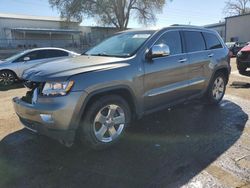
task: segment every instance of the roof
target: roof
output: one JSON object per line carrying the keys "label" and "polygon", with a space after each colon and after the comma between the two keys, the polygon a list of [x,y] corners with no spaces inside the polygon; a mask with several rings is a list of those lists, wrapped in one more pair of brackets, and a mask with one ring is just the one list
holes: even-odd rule
{"label": "roof", "polygon": [[245,13],[247,14],[239,15],[231,16],[224,18],[226,19],[235,18],[236,17],[249,16],[250,14],[250,13]]}
{"label": "roof", "polygon": [[202,30],[206,30],[208,29],[203,26],[188,25],[174,24],[168,27],[166,27],[163,29],[169,28],[184,29],[195,29]]}
{"label": "roof", "polygon": [[61,48],[53,47],[42,47],[40,48],[34,48],[25,50],[22,52],[30,52],[42,50],[59,50],[67,52],[73,54],[78,54],[76,52]]}
{"label": "roof", "polygon": [[212,28],[216,27],[225,26],[225,22],[220,22],[218,23],[210,24],[203,26],[206,28]]}
{"label": "roof", "polygon": [[31,33],[44,33],[42,32],[50,33],[48,32],[55,33],[80,33],[82,32],[78,30],[68,29],[56,29],[40,28],[11,28],[11,30],[18,31],[24,32],[23,31]]}
{"label": "roof", "polygon": [[135,29],[130,29],[122,31],[119,33],[128,32],[155,32],[163,30],[172,29],[185,29],[183,30],[188,29],[186,30],[190,29],[197,30],[210,31],[214,31],[212,30],[211,29],[199,26],[187,25],[178,25],[176,24],[171,26],[159,28],[151,28]]}
{"label": "roof", "polygon": [[[66,21],[66,20],[59,17],[43,16],[26,15],[20,14],[14,14],[4,13],[0,13],[0,18],[13,19],[18,19],[33,20],[38,20],[42,21],[40,20],[47,21],[54,21],[61,22]],[[76,21],[70,21],[73,22],[79,23]]]}

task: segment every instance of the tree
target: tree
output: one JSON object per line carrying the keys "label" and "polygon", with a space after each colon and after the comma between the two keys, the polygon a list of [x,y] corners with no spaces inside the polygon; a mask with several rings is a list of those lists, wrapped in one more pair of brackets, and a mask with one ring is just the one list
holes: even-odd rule
{"label": "tree", "polygon": [[50,5],[54,8],[58,9],[61,14],[61,18],[65,18],[68,20],[75,19],[81,22],[84,17],[88,18],[90,17],[94,18],[103,25],[112,25],[122,30],[127,28],[130,19],[132,18],[136,19],[140,23],[146,25],[151,23],[155,23],[156,19],[156,13],[160,13],[163,7],[167,0],[49,0]]}
{"label": "tree", "polygon": [[250,7],[249,9],[248,5],[250,2],[250,0],[229,0],[225,2],[226,4],[225,8],[224,9],[224,13],[229,16],[238,15],[242,15],[248,13],[250,13]]}

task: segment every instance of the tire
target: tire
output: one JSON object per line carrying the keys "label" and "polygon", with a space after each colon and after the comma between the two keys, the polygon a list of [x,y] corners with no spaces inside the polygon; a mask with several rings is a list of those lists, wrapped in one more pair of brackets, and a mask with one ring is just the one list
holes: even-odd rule
{"label": "tire", "polygon": [[[101,150],[111,146],[117,143],[124,134],[124,129],[127,127],[131,120],[131,112],[130,108],[128,104],[122,97],[115,95],[111,95],[109,96],[105,96],[100,98],[96,101],[90,105],[85,114],[79,128],[78,132],[80,143],[97,150]],[[119,123],[115,124],[115,122],[116,121]]]}
{"label": "tire", "polygon": [[220,103],[224,96],[226,89],[226,85],[227,81],[225,75],[223,73],[219,72],[217,73],[216,73],[210,83],[208,90],[206,94],[206,100],[208,104],[210,104],[215,105]]}
{"label": "tire", "polygon": [[16,80],[16,76],[14,72],[13,74],[13,72],[8,70],[3,70],[5,71],[0,71],[0,86],[6,86],[4,87],[10,86],[14,84]]}

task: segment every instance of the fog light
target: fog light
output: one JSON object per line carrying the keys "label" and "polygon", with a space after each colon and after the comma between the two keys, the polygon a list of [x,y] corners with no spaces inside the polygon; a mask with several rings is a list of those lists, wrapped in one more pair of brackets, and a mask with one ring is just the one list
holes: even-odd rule
{"label": "fog light", "polygon": [[54,123],[52,116],[49,114],[40,114],[41,119],[46,123]]}

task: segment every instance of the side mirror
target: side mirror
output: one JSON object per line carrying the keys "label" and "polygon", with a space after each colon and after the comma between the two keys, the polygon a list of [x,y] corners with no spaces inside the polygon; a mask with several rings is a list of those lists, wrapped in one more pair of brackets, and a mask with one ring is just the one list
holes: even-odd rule
{"label": "side mirror", "polygon": [[161,57],[169,56],[170,54],[170,50],[168,45],[164,44],[157,44],[159,45],[154,45],[148,53],[147,56],[150,60],[151,59]]}
{"label": "side mirror", "polygon": [[25,62],[30,60],[30,57],[24,57],[24,59],[23,59]]}

